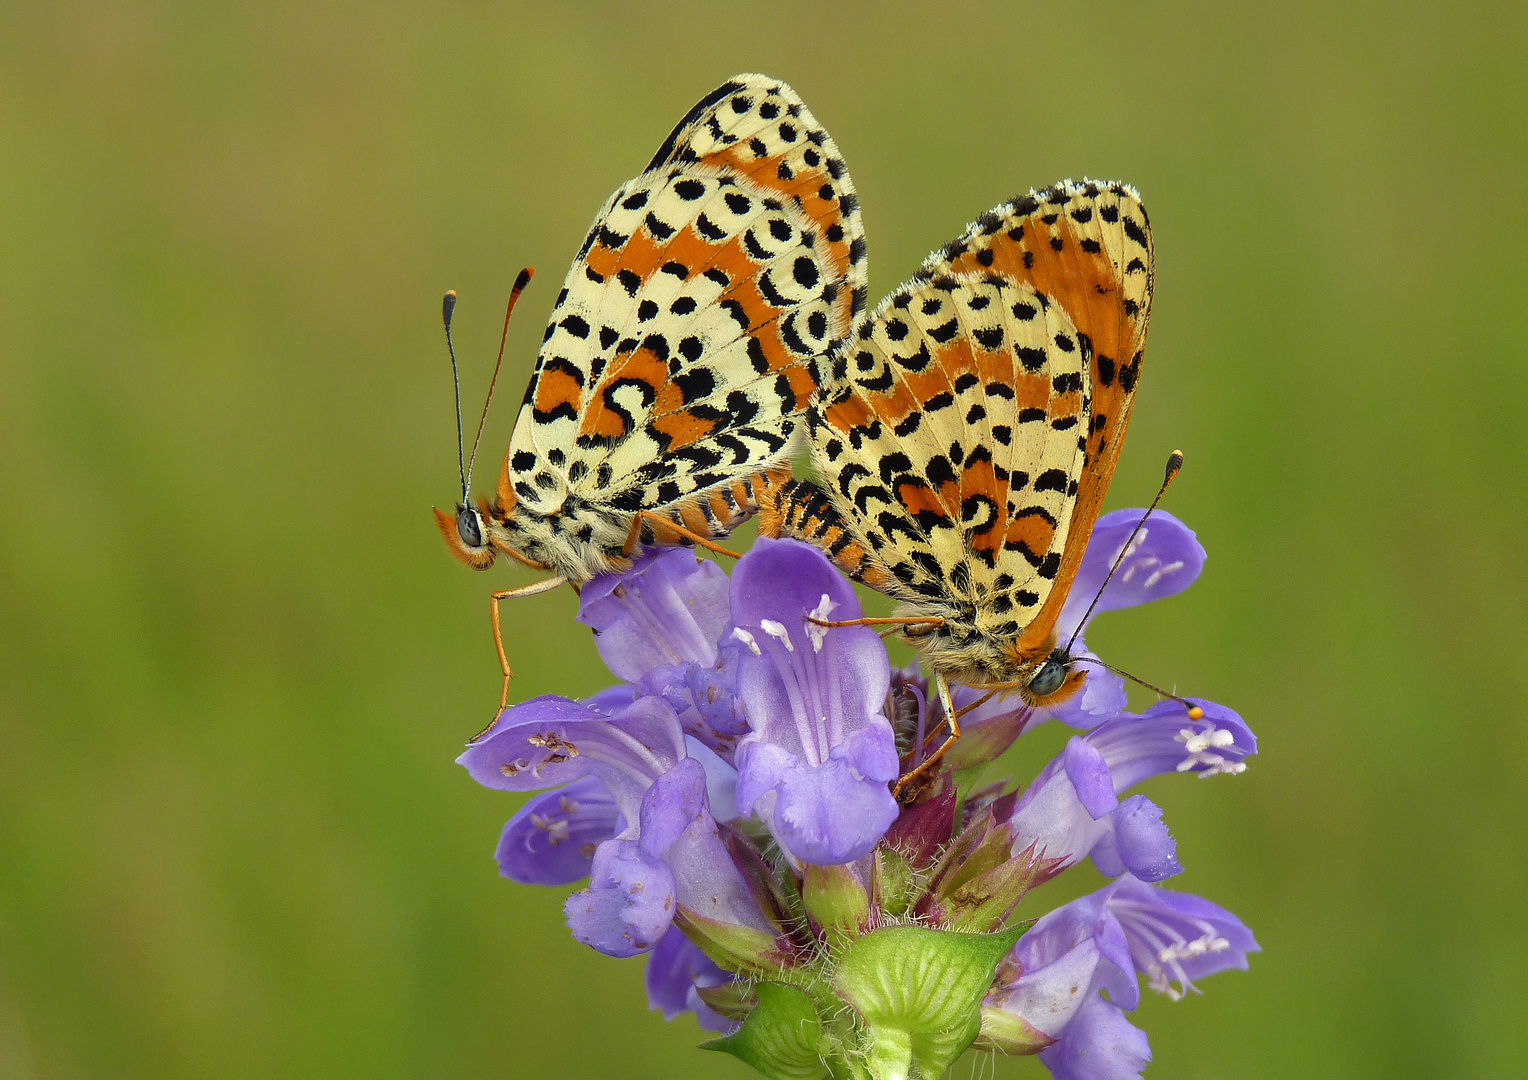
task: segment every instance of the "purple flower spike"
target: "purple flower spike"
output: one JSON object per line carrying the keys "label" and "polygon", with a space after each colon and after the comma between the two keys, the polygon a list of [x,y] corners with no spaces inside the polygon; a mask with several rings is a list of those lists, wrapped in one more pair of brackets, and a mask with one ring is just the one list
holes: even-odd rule
{"label": "purple flower spike", "polygon": [[650,954],[646,972],[646,985],[650,1008],[661,1011],[666,1019],[671,1021],[684,1012],[694,1012],[701,1026],[707,1030],[728,1034],[736,1030],[739,1025],[711,1009],[700,997],[697,990],[727,984],[736,977],[715,964],[678,929],[671,927]]}
{"label": "purple flower spike", "polygon": [[1230,969],[1247,970],[1249,952],[1261,951],[1251,931],[1234,914],[1198,896],[1171,891],[1125,876],[1112,886],[1107,905],[1124,928],[1137,971],[1147,976],[1151,988],[1177,1001],[1188,991],[1198,992],[1192,980]]}
{"label": "purple flower spike", "polygon": [[623,831],[625,823],[614,800],[598,778],[587,776],[568,785],[534,796],[505,826],[495,855],[503,876],[524,884],[565,885],[588,876],[596,847]]}
{"label": "purple flower spike", "polygon": [[578,620],[596,630],[596,645],[604,662],[619,678],[634,682],[655,668],[692,661],[706,667],[717,661],[716,645],[728,623],[728,582],[725,572],[713,562],[698,560],[692,550],[674,547],[656,555],[643,555],[624,573],[601,575],[583,587]]}
{"label": "purple flower spike", "polygon": [[873,631],[864,627],[824,629],[806,619],[854,619],[861,611],[851,587],[816,548],[796,541],[760,539],[735,568],[732,587],[733,637],[743,645],[738,661],[738,687],[752,730],[738,745],[738,811],[758,814],[793,858],[818,865],[848,863],[868,853],[899,814],[888,787],[899,771],[893,729],[881,713],[890,683],[890,668],[884,645]]}
{"label": "purple flower spike", "polygon": [[1091,993],[1071,1022],[1063,1039],[1039,1053],[1040,1059],[1051,1072],[1055,1080],[1140,1080],[1142,1070],[1151,1059],[1148,1039],[1144,1032],[1130,1024],[1121,1008]]}
{"label": "purple flower spike", "polygon": [[[1186,589],[1199,576],[1207,555],[1192,531],[1167,512],[1158,509],[1140,532],[1093,610],[1093,614],[1135,606],[1174,595]],[[1102,516],[1097,521],[1057,626],[1063,641],[1071,636],[1108,576],[1110,568],[1120,556],[1129,537],[1146,512],[1140,509],[1122,509]]]}

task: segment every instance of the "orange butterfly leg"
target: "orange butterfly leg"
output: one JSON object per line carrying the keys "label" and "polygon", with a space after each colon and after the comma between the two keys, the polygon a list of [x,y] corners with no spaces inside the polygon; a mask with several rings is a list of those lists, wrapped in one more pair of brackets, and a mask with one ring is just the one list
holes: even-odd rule
{"label": "orange butterfly leg", "polygon": [[623,553],[630,558],[639,545],[642,522],[646,519],[651,519],[655,524],[655,537],[658,526],[690,541],[714,553],[740,559],[741,555],[664,517],[646,511],[638,510],[634,516],[633,524],[623,549]]}
{"label": "orange butterfly leg", "polygon": [[[491,619],[494,641],[503,674],[503,683],[499,713],[507,706],[509,687],[513,674],[504,645],[502,635],[499,604],[504,600],[531,596],[550,591],[568,582],[559,575],[532,584],[515,589],[501,591],[491,594]],[[492,722],[469,741],[474,742],[492,727]]]}

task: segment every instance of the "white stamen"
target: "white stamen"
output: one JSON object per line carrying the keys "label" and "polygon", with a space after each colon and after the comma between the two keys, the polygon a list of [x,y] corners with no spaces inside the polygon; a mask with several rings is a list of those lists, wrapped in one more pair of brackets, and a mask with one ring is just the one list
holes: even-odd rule
{"label": "white stamen", "polygon": [[570,838],[570,827],[567,820],[560,818],[552,819],[538,813],[533,813],[530,818],[531,822],[534,826],[548,832],[548,841],[554,848]]}
{"label": "white stamen", "polygon": [[1228,760],[1225,756],[1213,752],[1211,748],[1222,750],[1235,747],[1235,734],[1227,729],[1217,729],[1212,724],[1208,729],[1201,731],[1191,728],[1180,729],[1174,740],[1184,745],[1186,756],[1176,765],[1176,771],[1183,772],[1204,765],[1203,771],[1199,773],[1201,779],[1221,774],[1236,775],[1246,770],[1245,763]]}
{"label": "white stamen", "polygon": [[828,621],[830,613],[839,605],[830,599],[829,594],[823,593],[816,609],[807,613],[805,627],[813,646],[814,653],[820,653],[829,628],[818,623]]}
{"label": "white stamen", "polygon": [[781,641],[788,652],[794,652],[794,647],[785,626],[777,621],[765,619],[761,620],[760,627],[766,634]]}
{"label": "white stamen", "polygon": [[1171,944],[1160,950],[1157,955],[1159,960],[1165,964],[1175,963],[1194,958],[1209,953],[1224,951],[1231,946],[1227,939],[1208,933],[1199,938],[1179,944]]}
{"label": "white stamen", "polygon": [[754,656],[761,656],[761,650],[754,636],[749,632],[740,627],[732,629],[732,637],[736,640],[743,642],[749,649]]}

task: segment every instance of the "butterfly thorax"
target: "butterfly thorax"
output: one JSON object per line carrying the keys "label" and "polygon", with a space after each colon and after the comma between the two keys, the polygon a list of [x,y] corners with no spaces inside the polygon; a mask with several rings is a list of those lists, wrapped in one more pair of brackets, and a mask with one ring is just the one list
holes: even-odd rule
{"label": "butterfly thorax", "polygon": [[973,686],[1002,688],[1027,684],[1054,649],[1054,640],[1043,641],[1034,649],[1023,648],[1012,632],[1011,622],[1006,626],[996,624],[990,612],[969,604],[933,604],[922,603],[901,605],[896,612],[899,617],[936,617],[944,619],[943,625],[920,632],[916,627],[905,636],[909,642],[922,650],[924,664],[954,681]]}
{"label": "butterfly thorax", "polygon": [[632,562],[626,555],[633,515],[610,512],[567,491],[550,509],[523,502],[504,503],[500,499],[489,505],[486,523],[489,543],[521,561],[551,571],[568,580],[580,582],[602,573],[625,570]]}

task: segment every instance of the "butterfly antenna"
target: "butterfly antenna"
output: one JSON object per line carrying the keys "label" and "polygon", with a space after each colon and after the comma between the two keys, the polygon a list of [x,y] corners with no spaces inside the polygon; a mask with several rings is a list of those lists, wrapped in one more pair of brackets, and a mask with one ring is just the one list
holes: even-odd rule
{"label": "butterfly antenna", "polygon": [[1182,451],[1174,450],[1169,457],[1162,485],[1147,511],[1137,524],[1119,553],[1089,607],[1069,639],[1065,652],[1070,656],[1072,646],[1093,612],[1112,578],[1130,552],[1137,536],[1159,504],[1184,462]]}
{"label": "butterfly antenna", "polygon": [[495,367],[474,442],[474,448],[468,462],[464,478],[464,486],[469,485],[475,459],[504,354],[510,318],[520,296],[534,275],[535,269],[528,267],[521,270],[512,288],[508,302],[499,352]]}
{"label": "butterfly antenna", "polygon": [[443,320],[448,348],[452,364],[458,437],[459,471],[463,489],[462,504],[466,506],[468,498],[467,475],[464,458],[461,402],[458,367],[455,356],[451,335],[451,325],[458,294],[453,290],[445,292],[442,307]]}
{"label": "butterfly antenna", "polygon": [[1204,716],[1202,708],[1175,694],[1166,691],[1146,681],[1108,663],[1098,658],[1090,656],[1080,656],[1072,658],[1073,663],[1079,662],[1097,665],[1134,682],[1166,699],[1176,701],[1185,706],[1190,720],[1199,720]]}

